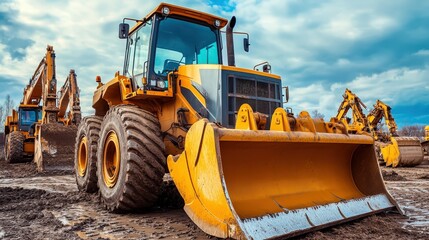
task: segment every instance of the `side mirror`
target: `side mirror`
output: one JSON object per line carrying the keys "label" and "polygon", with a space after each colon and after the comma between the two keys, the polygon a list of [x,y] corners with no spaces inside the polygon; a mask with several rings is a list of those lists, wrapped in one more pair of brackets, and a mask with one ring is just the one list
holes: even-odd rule
{"label": "side mirror", "polygon": [[119,37],[120,39],[124,39],[128,38],[129,30],[129,24],[125,23],[121,23],[120,25],[119,23]]}
{"label": "side mirror", "polygon": [[289,99],[289,90],[288,86],[284,86],[286,87],[283,87],[284,91],[284,95],[283,96],[285,97],[285,101],[282,103],[287,103]]}
{"label": "side mirror", "polygon": [[249,48],[250,44],[249,41],[249,37],[248,39],[247,37],[243,39],[243,44],[244,50],[245,52],[249,52]]}

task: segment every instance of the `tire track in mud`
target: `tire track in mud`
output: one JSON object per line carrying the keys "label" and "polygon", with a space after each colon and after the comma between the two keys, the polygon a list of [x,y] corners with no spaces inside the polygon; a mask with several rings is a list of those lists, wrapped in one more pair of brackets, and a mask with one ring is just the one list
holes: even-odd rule
{"label": "tire track in mud", "polygon": [[[84,194],[77,191],[75,180],[73,175],[45,176],[24,175],[28,177],[19,177],[17,173],[12,174],[14,178],[8,172],[8,167],[0,164],[1,171],[5,174],[0,174],[0,194],[4,200],[0,200],[0,238],[11,239],[41,239],[45,238],[54,239],[207,239],[211,237],[202,232],[187,216],[181,208],[170,208],[171,203],[163,203],[157,207],[145,212],[126,214],[112,214],[103,209],[100,205],[97,194]],[[396,214],[382,214],[355,221],[305,235],[299,238],[312,239],[326,239],[363,238],[429,239],[429,180],[424,178],[429,172],[429,168],[417,168],[413,169],[393,169],[403,180],[397,181],[387,181],[386,185],[392,195],[407,215],[403,217]],[[165,197],[174,197],[174,185],[169,185]],[[10,169],[17,170],[16,165]]]}

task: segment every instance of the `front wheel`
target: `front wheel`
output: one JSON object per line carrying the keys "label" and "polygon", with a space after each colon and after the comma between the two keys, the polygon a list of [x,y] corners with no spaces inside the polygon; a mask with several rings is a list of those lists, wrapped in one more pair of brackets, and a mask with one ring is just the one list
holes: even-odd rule
{"label": "front wheel", "polygon": [[19,131],[14,131],[8,134],[8,136],[7,143],[5,144],[6,154],[5,156],[6,162],[11,163],[15,163],[24,162],[25,160],[23,154],[24,150],[24,146],[25,136]]}
{"label": "front wheel", "polygon": [[110,109],[104,118],[100,132],[100,136],[97,153],[97,170],[98,184],[102,201],[106,208],[112,211],[118,212],[151,207],[159,196],[166,163],[164,152],[165,147],[161,137],[159,121],[153,114],[133,105],[119,105]]}

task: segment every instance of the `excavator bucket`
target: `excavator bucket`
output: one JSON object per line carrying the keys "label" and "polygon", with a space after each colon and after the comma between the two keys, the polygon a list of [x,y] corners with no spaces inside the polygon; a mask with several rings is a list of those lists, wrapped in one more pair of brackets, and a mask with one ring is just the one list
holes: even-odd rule
{"label": "excavator bucket", "polygon": [[58,123],[48,123],[44,124],[37,126],[38,130],[36,130],[37,134],[35,141],[35,145],[34,162],[36,163],[38,172],[61,170],[73,171],[74,167],[74,147],[77,130],[77,126],[72,125],[68,126]]}
{"label": "excavator bucket", "polygon": [[424,153],[420,141],[417,137],[391,137],[391,143],[385,146],[381,146],[381,151],[383,159],[386,164],[386,166],[390,166],[395,167],[400,166],[409,167],[418,165],[422,163],[424,159]]}
{"label": "excavator bucket", "polygon": [[[184,210],[197,226],[210,235],[223,238],[230,237],[238,239],[260,239],[289,237],[390,209],[401,211],[386,189],[380,171],[374,149],[373,139],[369,136],[319,132],[320,126],[315,126],[312,132],[303,132],[287,131],[288,125],[283,132],[276,129],[272,121],[271,130],[256,130],[226,129],[204,119],[195,123],[188,131],[185,142],[185,149],[181,155],[169,156],[167,161],[170,174],[185,202]],[[279,125],[285,124],[281,119],[286,117],[283,109],[279,119],[275,119]]]}

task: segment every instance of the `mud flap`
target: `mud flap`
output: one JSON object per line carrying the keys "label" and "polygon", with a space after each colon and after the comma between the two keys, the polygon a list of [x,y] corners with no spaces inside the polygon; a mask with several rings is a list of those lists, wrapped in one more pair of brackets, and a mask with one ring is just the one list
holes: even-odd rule
{"label": "mud flap", "polygon": [[381,175],[374,149],[373,139],[368,136],[325,133],[225,129],[201,119],[193,125],[187,134],[184,152],[179,156],[169,156],[167,162],[170,174],[185,202],[184,209],[195,224],[208,234],[218,237],[261,239],[280,237],[289,237],[390,209],[400,210],[386,189]]}
{"label": "mud flap", "polygon": [[391,143],[386,146],[381,147],[381,152],[384,160],[387,166],[397,167],[398,166],[410,167],[418,165],[422,163],[424,159],[424,153],[420,141],[417,137],[391,137]]}
{"label": "mud flap", "polygon": [[75,141],[77,130],[77,126],[72,125],[70,126],[65,126],[61,124],[53,123],[43,124],[36,126],[37,130],[36,131],[37,135],[35,139],[35,144],[34,161],[39,172],[60,170],[61,171],[73,171],[74,167],[74,153]]}

